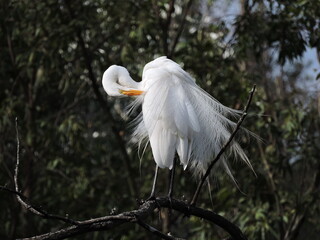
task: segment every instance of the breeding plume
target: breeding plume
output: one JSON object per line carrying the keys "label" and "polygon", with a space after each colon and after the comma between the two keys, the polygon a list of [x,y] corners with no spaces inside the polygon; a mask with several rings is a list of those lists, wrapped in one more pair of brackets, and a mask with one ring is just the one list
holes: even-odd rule
{"label": "breeding plume", "polygon": [[[175,155],[177,153],[181,164],[185,170],[188,166],[198,173],[203,173],[210,162],[230,136],[231,132],[236,124],[230,118],[237,116],[239,112],[223,105],[207,93],[196,84],[194,79],[175,62],[164,56],[156,59],[146,64],[143,70],[142,78],[142,82],[135,82],[124,67],[114,65],[110,67],[104,72],[102,82],[104,90],[111,96],[135,96],[137,97],[133,104],[134,105],[142,104],[142,113],[136,120],[136,127],[132,137],[141,142],[147,139],[150,143],[154,159],[157,165],[156,169],[155,180],[157,175],[158,167],[165,168],[174,169]],[[230,153],[242,160],[251,167],[249,160],[238,143],[234,141],[229,148]],[[233,177],[227,163],[226,158],[222,158],[220,162],[223,164],[228,174]],[[154,197],[154,186],[151,196]]]}

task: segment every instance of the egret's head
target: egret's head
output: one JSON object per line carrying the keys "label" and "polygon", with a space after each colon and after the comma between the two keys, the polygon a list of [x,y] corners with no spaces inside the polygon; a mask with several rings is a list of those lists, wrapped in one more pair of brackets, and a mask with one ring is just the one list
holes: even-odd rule
{"label": "egret's head", "polygon": [[120,66],[114,65],[112,65],[104,72],[102,80],[102,84],[104,89],[110,97],[111,96],[115,96],[119,97],[128,96],[135,96],[143,94],[143,91],[139,90],[139,84],[132,79],[129,74],[126,68]]}

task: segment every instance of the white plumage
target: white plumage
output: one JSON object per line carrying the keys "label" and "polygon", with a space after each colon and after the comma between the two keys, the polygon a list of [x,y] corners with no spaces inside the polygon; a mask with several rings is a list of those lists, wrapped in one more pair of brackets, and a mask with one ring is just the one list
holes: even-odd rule
{"label": "white plumage", "polygon": [[[181,163],[185,169],[189,166],[197,172],[202,173],[206,170],[207,166],[228,139],[236,124],[227,117],[238,115],[238,111],[234,110],[223,105],[216,100],[198,86],[193,78],[176,63],[164,56],[156,59],[146,64],[143,70],[142,81],[138,83],[132,80],[125,68],[113,65],[104,72],[102,84],[105,90],[109,95],[114,96],[136,95],[138,96],[133,105],[142,104],[142,114],[136,121],[137,125],[133,134],[133,137],[138,139],[140,143],[145,139],[149,139],[154,159],[157,165],[161,168],[167,168],[172,169],[175,153],[177,153]],[[242,160],[251,167],[249,160],[243,150],[237,142],[233,141],[229,149],[234,156]],[[228,174],[232,177],[225,156],[221,160]]]}

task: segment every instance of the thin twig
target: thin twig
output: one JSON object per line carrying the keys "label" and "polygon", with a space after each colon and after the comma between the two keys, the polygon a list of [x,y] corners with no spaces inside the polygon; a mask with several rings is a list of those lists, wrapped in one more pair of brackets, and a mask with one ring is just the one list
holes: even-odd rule
{"label": "thin twig", "polygon": [[[19,193],[20,193],[18,182],[19,171],[20,159],[20,144],[18,126],[18,118],[15,119],[16,137],[17,144],[16,155],[16,162],[14,174],[14,181],[15,191]],[[16,197],[19,203],[25,208],[35,214],[38,215],[42,216],[43,214],[39,211],[34,208],[23,200],[22,199],[20,196],[21,196],[21,194],[17,194]]]}
{"label": "thin twig", "polygon": [[15,194],[16,195],[20,196],[20,198],[26,199],[26,196],[25,196],[21,193],[11,189],[4,186],[0,186],[0,190]]}
{"label": "thin twig", "polygon": [[173,55],[177,44],[180,37],[184,29],[184,27],[189,9],[191,8],[193,1],[194,0],[189,0],[183,13],[182,20],[179,26],[179,29],[178,29],[174,38],[173,41],[170,51],[168,55],[169,58],[172,58]]}
{"label": "thin twig", "polygon": [[16,158],[16,162],[14,174],[14,182],[15,190],[11,190],[5,187],[1,187],[0,189],[10,192],[15,194],[18,202],[26,209],[31,212],[43,218],[49,219],[53,219],[62,221],[66,223],[75,225],[79,225],[79,223],[78,222],[68,218],[56,215],[50,214],[45,211],[33,206],[27,202],[27,197],[22,194],[19,188],[18,181],[19,172],[20,158],[20,144],[18,126],[18,118],[16,118],[15,121],[16,134],[17,148],[16,152],[17,154]]}
{"label": "thin twig", "polygon": [[12,45],[12,40],[9,34],[7,34],[7,40],[9,52],[12,63],[12,65],[15,65],[15,56]]}
{"label": "thin twig", "polygon": [[256,85],[255,84],[250,92],[250,94],[247,103],[239,120],[238,121],[236,126],[229,138],[228,140],[221,149],[209,166],[205,174],[202,178],[200,183],[198,185],[195,193],[190,204],[193,205],[195,205],[200,192],[203,185],[210,173],[213,167],[218,161],[222,155],[226,150],[232,141],[238,131],[239,130],[242,123],[247,115],[248,110],[252,100],[256,87]]}
{"label": "thin twig", "polygon": [[157,236],[163,238],[161,239],[170,240],[185,240],[181,238],[176,238],[176,237],[165,234],[160,231],[159,230],[144,222],[140,219],[137,216],[136,220],[139,225],[148,231]]}
{"label": "thin twig", "polygon": [[158,19],[160,19],[160,24],[162,28],[162,33],[163,47],[163,51],[165,55],[168,55],[168,50],[169,52],[168,45],[168,37],[170,30],[171,21],[172,17],[172,13],[174,12],[174,8],[175,0],[171,0],[169,4],[169,8],[167,12],[167,17],[166,21],[161,21],[161,19],[159,16]]}
{"label": "thin twig", "polygon": [[80,221],[79,220],[79,225],[86,225],[100,223],[107,222],[105,221],[120,220],[130,221],[134,221],[137,219],[133,216],[131,216],[123,214],[117,214],[119,215],[114,215],[101,217],[88,220]]}

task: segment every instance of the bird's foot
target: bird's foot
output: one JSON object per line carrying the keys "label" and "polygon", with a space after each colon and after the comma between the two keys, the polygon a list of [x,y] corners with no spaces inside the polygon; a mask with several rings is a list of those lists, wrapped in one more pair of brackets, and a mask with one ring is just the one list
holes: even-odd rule
{"label": "bird's foot", "polygon": [[172,205],[173,201],[172,194],[168,194],[168,196],[167,196],[171,209],[172,207],[173,203]]}
{"label": "bird's foot", "polygon": [[145,201],[152,201],[156,200],[156,198],[155,194],[151,194]]}
{"label": "bird's foot", "polygon": [[151,201],[155,201],[156,205],[157,203],[157,208],[160,209],[161,207],[161,206],[158,202],[156,197],[155,194],[151,194],[145,201],[146,202]]}
{"label": "bird's foot", "polygon": [[189,203],[187,206],[187,209],[184,213],[182,218],[185,219],[185,218],[189,218],[191,214],[190,215],[191,211],[191,208],[194,207],[194,206]]}

